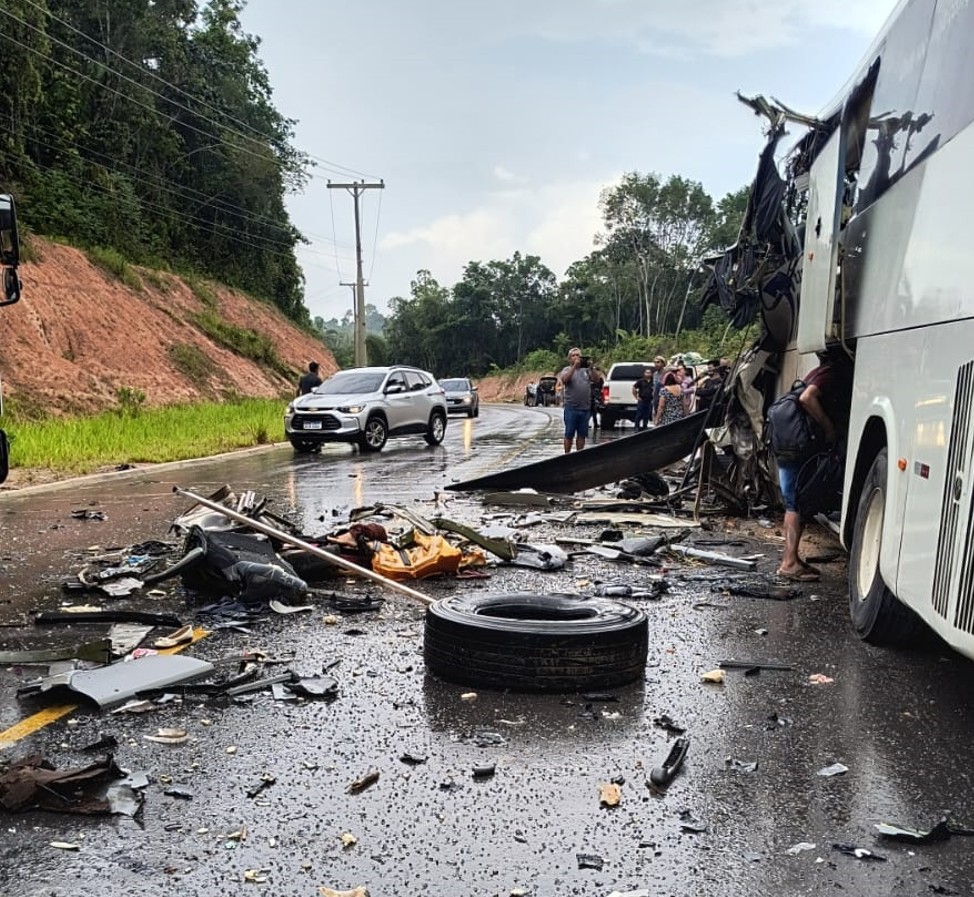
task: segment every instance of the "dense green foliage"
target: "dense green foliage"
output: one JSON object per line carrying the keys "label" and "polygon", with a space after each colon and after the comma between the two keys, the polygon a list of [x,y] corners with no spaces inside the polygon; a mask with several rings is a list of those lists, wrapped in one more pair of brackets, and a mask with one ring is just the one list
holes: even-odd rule
{"label": "dense green foliage", "polygon": [[714,203],[700,185],[675,176],[664,182],[657,176],[629,173],[615,186],[604,190],[601,200],[604,231],[596,236],[597,251],[570,266],[561,283],[538,257],[516,253],[508,261],[469,262],[460,281],[451,288],[440,285],[427,270],[417,272],[409,298],[398,297],[390,301],[391,316],[385,327],[385,357],[421,366],[440,375],[482,375],[496,369],[542,370],[560,367],[570,345],[579,345],[605,365],[615,360],[647,358],[677,351],[696,351],[709,357],[738,352],[741,336],[728,331],[719,312],[700,313],[699,300],[706,279],[701,260],[735,242],[749,193],[746,187]]}
{"label": "dense green foliage", "polygon": [[241,399],[233,401],[146,409],[139,400],[139,392],[122,388],[119,393],[119,409],[91,417],[49,419],[38,421],[14,417],[15,431],[10,454],[11,468],[46,468],[81,474],[109,465],[174,461],[212,455],[239,448],[269,443],[283,438],[283,405],[279,399]]}
{"label": "dense green foliage", "polygon": [[303,300],[303,278],[293,249],[302,238],[290,222],[284,203],[285,193],[303,186],[308,160],[292,146],[292,124],[273,107],[268,76],[257,55],[259,40],[243,32],[239,20],[242,0],[100,0],[2,0],[0,14],[0,188],[15,192],[24,223],[36,233],[57,236],[130,262],[164,261],[167,268],[193,270],[276,303],[292,320],[309,323]]}

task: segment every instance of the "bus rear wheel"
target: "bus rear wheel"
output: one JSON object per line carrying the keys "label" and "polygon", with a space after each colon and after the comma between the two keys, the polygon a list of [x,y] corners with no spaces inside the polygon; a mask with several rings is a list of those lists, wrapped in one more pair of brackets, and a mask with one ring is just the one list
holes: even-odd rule
{"label": "bus rear wheel", "polygon": [[917,645],[924,640],[925,626],[918,616],[898,599],[884,582],[880,568],[880,559],[886,504],[888,453],[884,447],[876,457],[866,478],[857,511],[850,554],[849,587],[850,612],[854,630],[861,639],[874,645],[897,646]]}

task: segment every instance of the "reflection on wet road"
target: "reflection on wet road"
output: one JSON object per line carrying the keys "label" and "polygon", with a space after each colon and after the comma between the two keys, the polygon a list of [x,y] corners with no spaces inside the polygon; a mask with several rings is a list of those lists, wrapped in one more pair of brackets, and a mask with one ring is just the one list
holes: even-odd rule
{"label": "reflection on wet road", "polygon": [[[703,897],[790,895],[967,894],[974,864],[967,838],[920,846],[883,841],[874,828],[879,821],[929,829],[944,814],[961,824],[974,825],[974,788],[964,762],[974,737],[972,665],[952,654],[891,652],[859,644],[847,625],[842,564],[826,565],[827,577],[790,602],[728,596],[723,588],[737,573],[671,559],[669,594],[639,604],[651,621],[646,679],[606,695],[530,695],[471,688],[427,677],[422,658],[423,608],[389,593],[382,611],[343,616],[321,606],[311,614],[256,623],[251,634],[216,631],[187,652],[228,669],[246,648],[259,648],[304,676],[329,671],[340,683],[337,701],[282,702],[266,692],[235,702],[188,695],[143,716],[106,714],[88,707],[0,751],[0,764],[37,750],[59,767],[86,765],[95,757],[80,750],[105,733],[116,737],[118,763],[150,776],[140,820],[29,813],[0,818],[0,896],[79,897],[110,883],[112,893],[221,895],[252,889],[281,896],[363,886],[379,895],[511,895],[607,897],[612,891]],[[486,406],[477,420],[452,420],[443,447],[398,439],[377,455],[362,456],[342,445],[302,457],[285,448],[48,491],[0,496],[4,543],[0,649],[62,637],[12,625],[31,609],[60,604],[59,579],[77,570],[88,551],[161,537],[186,502],[170,492],[174,483],[205,494],[225,483],[271,497],[274,512],[295,516],[309,533],[325,533],[353,507],[386,501],[427,513],[444,506],[452,518],[477,524],[504,509],[481,506],[476,496],[435,495],[449,482],[548,457],[562,449],[558,410]],[[417,586],[432,598],[470,590],[591,593],[598,583],[645,585],[661,571],[577,553],[560,573],[496,566],[487,582],[425,581]],[[687,729],[691,742],[686,764],[663,796],[646,788],[647,771],[666,756],[674,734],[659,725],[664,715]],[[13,695],[26,669],[0,669],[0,730],[35,709]],[[546,543],[564,535],[596,540],[605,526],[543,523],[525,530],[527,540]],[[773,570],[780,546],[769,531],[762,542],[736,536],[726,551],[761,555],[759,570]],[[723,686],[699,681],[723,659],[782,664],[794,670],[729,670]],[[169,746],[144,739],[162,726],[187,729],[187,742]],[[885,862],[855,858],[832,848],[847,843],[881,854]],[[620,784],[620,806],[600,806],[599,784]],[[188,614],[185,594],[160,598],[159,608]],[[349,784],[371,772],[379,775],[373,787],[352,794]],[[105,521],[74,519],[72,509],[104,509]],[[817,772],[836,762],[848,767],[846,774],[826,778]],[[77,844],[77,852],[52,849],[51,841]],[[265,885],[245,884],[248,873],[268,879]],[[812,684],[816,672],[832,678],[832,684]],[[473,770],[492,765],[493,776],[476,777]],[[338,581],[335,588],[377,590]],[[268,776],[274,783],[248,796]]]}

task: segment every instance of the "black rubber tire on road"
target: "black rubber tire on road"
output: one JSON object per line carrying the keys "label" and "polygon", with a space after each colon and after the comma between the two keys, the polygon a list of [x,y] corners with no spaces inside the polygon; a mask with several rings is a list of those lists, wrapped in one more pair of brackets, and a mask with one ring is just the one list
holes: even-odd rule
{"label": "black rubber tire on road", "polygon": [[472,686],[540,692],[569,692],[613,688],[643,677],[648,652],[648,623],[644,612],[609,599],[561,594],[514,593],[494,594],[459,594],[437,601],[426,610],[424,652],[427,671],[448,680]]}
{"label": "black rubber tire on road", "polygon": [[446,415],[440,411],[433,411],[428,422],[428,428],[424,436],[425,440],[429,445],[434,446],[441,444],[445,436],[446,428]]}
{"label": "black rubber tire on road", "polygon": [[913,611],[897,599],[884,582],[879,566],[879,558],[886,503],[888,453],[885,447],[876,457],[866,478],[857,511],[850,553],[849,570],[849,591],[850,613],[855,631],[861,639],[874,645],[919,647],[929,642],[930,636],[924,623]]}
{"label": "black rubber tire on road", "polygon": [[388,438],[388,427],[386,421],[378,415],[374,415],[367,420],[364,431],[358,439],[359,448],[363,452],[378,452],[383,448]]}

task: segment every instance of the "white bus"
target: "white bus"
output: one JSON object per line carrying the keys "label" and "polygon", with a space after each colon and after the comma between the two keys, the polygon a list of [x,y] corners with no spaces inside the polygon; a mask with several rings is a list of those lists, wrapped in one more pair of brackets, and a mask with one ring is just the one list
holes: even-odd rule
{"label": "white bus", "polygon": [[[974,4],[969,0],[906,0],[900,3],[838,99],[821,116],[802,116],[774,101],[740,98],[770,119],[769,139],[739,243],[716,263],[710,298],[741,321],[758,311],[764,320],[762,335],[751,354],[748,382],[788,381],[814,364],[814,352],[840,344],[854,357],[854,377],[839,535],[850,553],[849,590],[852,621],[860,637],[878,644],[908,644],[920,637],[922,621],[961,653],[974,658],[974,145]],[[775,146],[796,123],[807,130],[781,163],[774,162]],[[749,411],[760,443],[760,414]]]}

